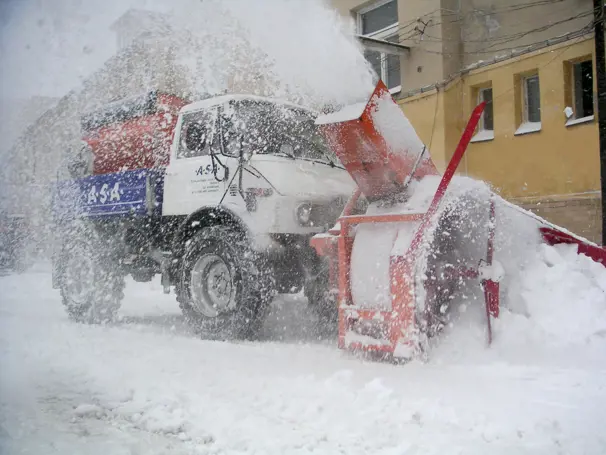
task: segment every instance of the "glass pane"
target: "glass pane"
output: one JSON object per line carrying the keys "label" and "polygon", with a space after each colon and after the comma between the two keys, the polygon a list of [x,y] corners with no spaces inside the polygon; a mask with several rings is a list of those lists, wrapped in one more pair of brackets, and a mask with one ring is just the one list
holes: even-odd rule
{"label": "glass pane", "polygon": [[574,110],[576,118],[580,118],[590,116],[594,114],[593,103],[593,76],[592,61],[588,60],[574,65],[573,68],[574,92]]}
{"label": "glass pane", "polygon": [[286,156],[290,158],[303,158],[315,160],[331,161],[332,155],[314,122],[313,118],[308,112],[273,103],[250,101],[238,101],[225,109],[222,118],[226,139],[224,143],[228,144],[236,142],[236,147],[242,147],[245,152],[261,154],[276,154]]}
{"label": "glass pane", "polygon": [[480,102],[487,102],[483,115],[482,122],[482,126],[484,130],[488,130],[492,131],[494,128],[493,105],[493,93],[491,88],[480,90]]}
{"label": "glass pane", "polygon": [[369,34],[381,30],[398,22],[397,0],[393,0],[381,6],[361,15],[362,27],[362,34]]}
{"label": "glass pane", "polygon": [[211,149],[213,149],[216,141],[214,128],[216,112],[212,111],[202,111],[189,114],[183,117],[183,125],[181,130],[179,147],[177,155],[178,158],[188,158],[207,155],[211,153]]}
{"label": "glass pane", "polygon": [[364,55],[366,59],[369,63],[374,71],[376,76],[376,80],[380,79],[382,74],[381,69],[381,53],[377,52],[378,51],[365,50]]}
{"label": "glass pane", "polygon": [[527,119],[528,122],[541,122],[540,107],[540,93],[539,80],[538,76],[533,76],[525,79],[526,91],[526,97]]}
{"label": "glass pane", "polygon": [[401,85],[401,78],[400,59],[400,55],[386,55],[387,75],[387,79],[386,84],[389,89],[396,87]]}

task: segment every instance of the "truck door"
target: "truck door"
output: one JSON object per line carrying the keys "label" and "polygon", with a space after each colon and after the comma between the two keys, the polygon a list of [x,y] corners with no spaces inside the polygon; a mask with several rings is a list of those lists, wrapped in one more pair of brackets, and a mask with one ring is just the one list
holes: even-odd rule
{"label": "truck door", "polygon": [[[221,199],[227,186],[228,173],[220,156],[220,137],[217,130],[217,108],[184,113],[177,126],[178,130],[175,136],[170,162],[167,168],[164,185],[163,208],[163,215],[187,215],[204,206],[217,204]],[[218,155],[218,159],[212,155]]]}

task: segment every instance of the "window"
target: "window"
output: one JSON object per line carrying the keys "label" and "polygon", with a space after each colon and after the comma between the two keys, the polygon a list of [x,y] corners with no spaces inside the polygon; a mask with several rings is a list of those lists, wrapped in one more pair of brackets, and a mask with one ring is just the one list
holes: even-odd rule
{"label": "window", "polygon": [[477,88],[472,92],[476,94],[473,99],[474,105],[486,102],[486,105],[479,122],[477,132],[470,141],[473,142],[481,142],[493,140],[494,138],[493,94],[492,87],[483,87],[481,88]]}
{"label": "window", "polygon": [[572,65],[572,81],[573,85],[572,89],[573,105],[575,119],[579,119],[592,116],[594,115],[593,86],[593,69],[592,60],[585,61],[576,63]]}
{"label": "window", "polygon": [[398,25],[398,21],[397,0],[392,0],[385,2],[379,2],[372,6],[363,10],[359,13],[360,19],[360,30],[361,34],[366,35],[373,34]]}
{"label": "window", "polygon": [[215,132],[216,110],[209,111],[201,111],[185,114],[183,118],[180,139],[179,148],[177,152],[177,158],[190,158],[208,155],[212,152],[219,152],[219,137]]}
{"label": "window", "polygon": [[[398,4],[397,0],[382,0],[357,12],[358,22],[358,29],[360,34],[377,39],[398,43],[399,42],[398,25]],[[397,54],[391,54],[387,52],[367,49],[364,53],[365,57],[370,64],[376,74],[386,85],[392,93],[397,92],[401,90],[401,79],[400,56]]]}
{"label": "window", "polygon": [[224,148],[228,154],[234,154],[242,147],[245,153],[268,154],[280,155],[293,159],[300,158],[311,160],[332,161],[332,154],[315,124],[313,117],[309,112],[278,104],[246,100],[231,103],[223,109],[221,120],[224,139]]}
{"label": "window", "polygon": [[541,123],[540,90],[539,79],[538,74],[522,78],[523,84],[524,107],[523,116],[524,123]]}
{"label": "window", "polygon": [[479,130],[484,131],[494,131],[493,102],[493,93],[492,88],[488,88],[483,88],[478,91],[478,104],[483,102],[487,103],[484,111],[480,120]]}

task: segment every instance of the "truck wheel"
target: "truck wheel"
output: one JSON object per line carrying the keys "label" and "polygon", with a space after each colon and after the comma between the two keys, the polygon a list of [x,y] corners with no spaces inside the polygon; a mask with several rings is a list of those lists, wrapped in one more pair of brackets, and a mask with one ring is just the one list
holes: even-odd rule
{"label": "truck wheel", "polygon": [[60,280],[60,290],[65,308],[70,318],[78,322],[91,324],[109,322],[113,320],[120,306],[125,285],[124,276],[118,269],[115,262],[111,256],[111,249],[99,242],[76,238],[64,247],[62,257],[62,272]]}
{"label": "truck wheel", "polygon": [[312,310],[316,315],[318,320],[317,331],[320,338],[334,338],[338,331],[338,315],[337,298],[335,294],[331,292],[329,283],[328,270],[322,270],[315,278],[307,283],[305,293],[308,299],[308,303]]}
{"label": "truck wheel", "polygon": [[187,244],[181,265],[180,278],[177,288],[178,301],[187,320],[203,337],[214,339],[255,338],[262,326],[269,309],[269,305],[275,294],[275,284],[268,267],[262,257],[251,249],[245,236],[233,228],[222,226],[212,226],[200,230]]}

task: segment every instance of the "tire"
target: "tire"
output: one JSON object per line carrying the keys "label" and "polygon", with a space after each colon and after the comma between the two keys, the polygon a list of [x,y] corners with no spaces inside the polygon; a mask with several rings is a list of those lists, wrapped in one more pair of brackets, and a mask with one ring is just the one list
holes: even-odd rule
{"label": "tire", "polygon": [[338,330],[338,314],[337,297],[334,292],[331,292],[329,281],[328,269],[324,269],[318,273],[315,279],[309,281],[306,285],[306,295],[308,299],[308,304],[317,317],[317,331],[320,338],[328,339],[336,337]]}
{"label": "tire", "polygon": [[77,322],[93,324],[110,322],[114,320],[124,296],[124,276],[117,264],[110,245],[102,241],[92,233],[88,231],[87,235],[76,235],[72,241],[63,247],[61,259],[61,265],[60,290],[64,306],[71,319]]}
{"label": "tire", "polygon": [[275,283],[266,260],[259,254],[252,250],[245,235],[237,230],[227,226],[210,226],[199,231],[187,243],[181,263],[177,288],[177,297],[182,311],[187,321],[202,337],[210,339],[256,339],[269,310],[269,305],[275,295]]}

